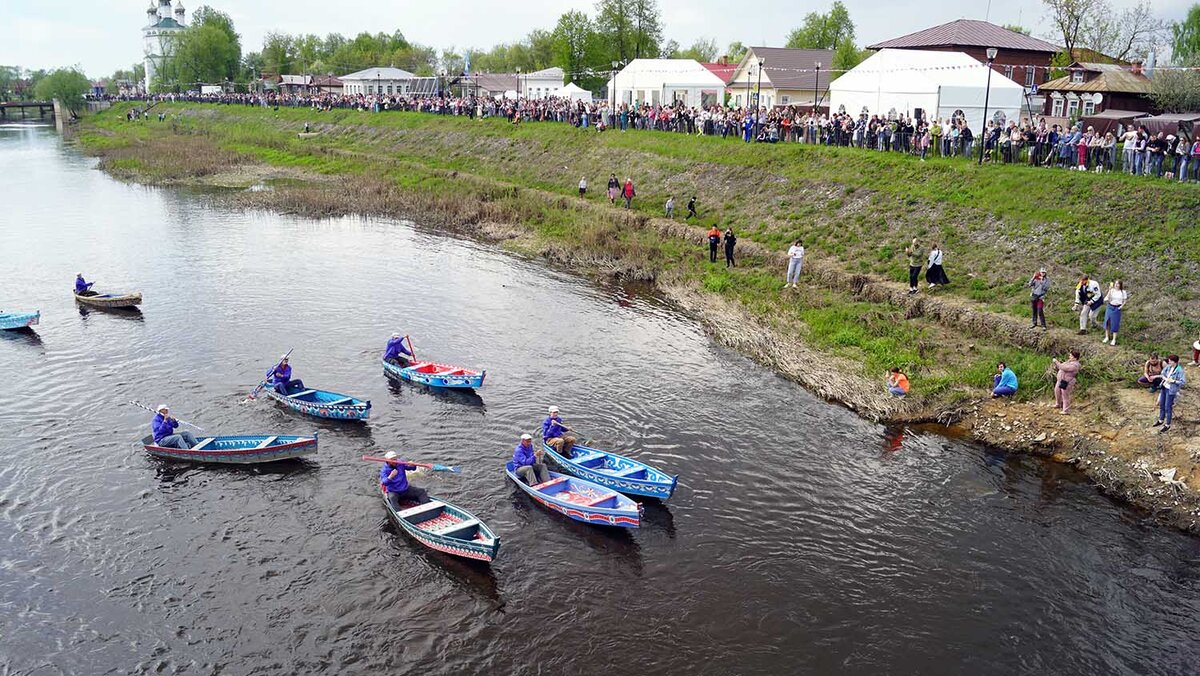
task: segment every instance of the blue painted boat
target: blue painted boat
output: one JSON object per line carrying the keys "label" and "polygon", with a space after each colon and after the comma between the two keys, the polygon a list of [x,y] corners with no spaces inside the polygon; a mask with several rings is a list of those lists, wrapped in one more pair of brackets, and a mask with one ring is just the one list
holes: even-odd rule
{"label": "blue painted boat", "polygon": [[364,420],[368,418],[371,406],[370,401],[362,400],[342,394],[321,390],[306,388],[301,381],[291,381],[288,386],[286,395],[280,393],[270,385],[264,391],[268,396],[298,412],[320,418],[339,420]]}
{"label": "blue painted boat", "polygon": [[468,511],[443,500],[433,499],[424,504],[409,502],[401,503],[401,510],[394,509],[383,490],[383,502],[394,523],[421,544],[433,550],[459,557],[488,562],[494,561],[500,546],[500,540],[488,526]]}
{"label": "blue painted boat", "polygon": [[318,444],[317,433],[310,436],[248,435],[197,437],[198,444],[189,450],[162,447],[155,445],[152,434],[144,437],[141,442],[145,450],[153,456],[175,460],[223,464],[255,464],[294,459],[317,453]]}
{"label": "blue painted boat", "polygon": [[639,528],[643,510],[642,505],[615,491],[579,478],[549,471],[550,480],[533,486],[526,484],[515,472],[515,467],[510,460],[505,469],[506,475],[537,502],[552,510],[584,523],[632,528]]}
{"label": "blue painted boat", "polygon": [[567,458],[560,454],[550,445],[542,443],[547,455],[568,472],[583,479],[618,491],[624,494],[658,498],[664,500],[670,498],[677,484],[678,475],[670,475],[656,468],[628,457],[577,444],[573,448],[573,458]]}
{"label": "blue painted boat", "polygon": [[482,387],[486,376],[486,371],[478,371],[450,365],[419,361],[411,363],[407,368],[383,360],[383,365],[386,373],[390,376],[416,383],[433,387],[467,389],[476,389]]}
{"label": "blue painted boat", "polygon": [[0,312],[0,330],[15,330],[28,328],[38,324],[40,320],[40,311],[34,311],[30,312]]}

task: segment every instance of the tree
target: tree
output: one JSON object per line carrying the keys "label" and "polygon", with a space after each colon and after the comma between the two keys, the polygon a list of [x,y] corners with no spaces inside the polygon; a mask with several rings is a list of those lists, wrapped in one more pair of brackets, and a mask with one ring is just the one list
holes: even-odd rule
{"label": "tree", "polygon": [[748,51],[748,49],[741,41],[732,41],[726,49],[726,55],[731,62],[738,63],[742,60]]}
{"label": "tree", "polygon": [[0,101],[8,101],[18,96],[18,91],[20,88],[22,81],[21,75],[22,69],[16,66],[0,66]]}
{"label": "tree", "polygon": [[599,0],[596,7],[596,30],[609,50],[606,60],[615,60],[625,63],[635,58],[653,58],[658,56],[663,39],[661,17],[656,0]]}
{"label": "tree", "polygon": [[1030,30],[1020,25],[1016,24],[1006,24],[1002,27],[1010,31],[1028,36],[1032,35]]}
{"label": "tree", "polygon": [[795,29],[789,34],[786,47],[791,48],[824,49],[836,49],[844,41],[853,41],[855,37],[855,26],[841,0],[836,0],[826,14],[811,12],[806,15],[801,26]]}
{"label": "tree", "polygon": [[669,51],[665,45],[661,51],[662,55],[674,58],[692,59],[702,63],[711,63],[716,61],[719,55],[719,49],[714,38],[699,38],[686,49],[680,50],[674,41],[668,41],[669,45],[674,43],[675,49]]}
{"label": "tree", "polygon": [[830,79],[835,79],[841,74],[853,68],[863,61],[868,55],[865,50],[859,50],[851,40],[845,40],[840,43],[835,51],[832,65],[833,73]]}
{"label": "tree", "polygon": [[[1151,98],[1158,107],[1168,113],[1200,110],[1200,70],[1186,70],[1164,69],[1156,72],[1151,80]],[[1182,66],[1200,67],[1200,57],[1193,57],[1189,60],[1182,62]]]}
{"label": "tree", "polygon": [[236,80],[241,73],[241,50],[240,39],[229,16],[208,6],[203,6],[194,14],[192,25],[177,36],[173,53],[166,59],[156,87],[160,89],[173,85],[184,88],[192,88],[203,83],[217,83]]}
{"label": "tree", "polygon": [[568,81],[574,81],[587,73],[594,60],[594,49],[597,43],[596,34],[590,18],[582,11],[572,10],[561,15],[552,34],[554,49],[554,63],[563,70]]}
{"label": "tree", "polygon": [[1150,5],[1145,0],[1120,12],[1115,12],[1107,0],[1043,0],[1057,37],[1061,37],[1065,53],[1073,57],[1078,48],[1087,48],[1119,60],[1142,58],[1163,39],[1166,29],[1165,23],[1154,16]]}
{"label": "tree", "polygon": [[71,112],[77,112],[84,106],[84,97],[90,87],[90,81],[82,72],[74,68],[68,69],[58,69],[51,72],[39,81],[36,86],[35,94],[38,99],[45,100],[52,100],[56,99]]}
{"label": "tree", "polygon": [[1176,63],[1192,60],[1200,56],[1200,4],[1193,4],[1184,21],[1172,24],[1171,28],[1173,39],[1173,51],[1172,58]]}

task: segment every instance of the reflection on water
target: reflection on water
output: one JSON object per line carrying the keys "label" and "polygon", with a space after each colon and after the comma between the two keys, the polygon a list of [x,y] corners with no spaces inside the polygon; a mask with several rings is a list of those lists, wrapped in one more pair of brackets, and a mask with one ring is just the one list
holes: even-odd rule
{"label": "reflection on water", "polygon": [[[216,197],[120,184],[105,177],[46,130],[0,127],[0,161],[23,168],[1,180],[0,304],[43,309],[38,332],[0,337],[0,513],[0,663],[14,673],[67,672],[553,674],[623,671],[692,674],[825,673],[1191,673],[1200,654],[1195,638],[1200,605],[1197,540],[1151,526],[1099,496],[1072,471],[903,427],[885,429],[831,406],[710,342],[699,328],[640,288],[601,287],[492,249],[394,222],[356,218],[316,221],[223,209]],[[612,530],[576,523],[533,504],[501,471],[521,431],[534,428],[552,403],[592,441],[680,474],[678,491],[668,503],[646,502],[644,528]],[[497,562],[482,568],[429,552],[384,523],[376,466],[358,457],[383,451],[464,468],[462,474],[424,473],[413,481],[483,518],[503,540]],[[148,431],[149,415],[124,402],[164,403],[212,433],[320,433],[320,451],[310,459],[263,468],[196,467],[151,459],[134,442]],[[269,400],[241,404],[275,357],[292,347],[304,381],[373,400],[367,423],[348,426],[305,418]],[[488,368],[487,385],[475,397],[392,383],[378,365],[387,336],[396,331],[415,336],[425,357]],[[79,270],[110,288],[143,289],[142,319],[76,308],[68,288]]]}

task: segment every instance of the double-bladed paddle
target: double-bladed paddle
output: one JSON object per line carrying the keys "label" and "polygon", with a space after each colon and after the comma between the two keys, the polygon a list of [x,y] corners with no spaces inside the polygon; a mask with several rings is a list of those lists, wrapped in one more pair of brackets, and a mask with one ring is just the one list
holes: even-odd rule
{"label": "double-bladed paddle", "polygon": [[442,472],[461,473],[461,468],[454,466],[449,466],[433,463],[423,463],[396,459],[392,459],[363,455],[361,459],[364,461],[375,462],[380,462],[393,465],[402,464],[412,465],[438,472]]}
{"label": "double-bladed paddle", "polygon": [[243,402],[253,401],[265,386],[268,381],[277,367],[281,364],[283,360],[289,357],[294,348],[290,348],[285,356],[269,369],[263,379],[251,392]]}
{"label": "double-bladed paddle", "polygon": [[[193,428],[200,432],[204,433],[204,429],[194,424],[171,416],[173,419],[182,424]],[[141,408],[149,412],[157,413],[159,412],[147,406],[135,401],[130,401],[128,404]]]}

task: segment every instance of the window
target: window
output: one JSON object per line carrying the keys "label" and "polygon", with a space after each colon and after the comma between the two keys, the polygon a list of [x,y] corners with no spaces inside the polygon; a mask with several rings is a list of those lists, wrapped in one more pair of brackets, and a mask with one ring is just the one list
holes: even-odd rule
{"label": "window", "polygon": [[1064,111],[1064,99],[1060,98],[1054,98],[1052,106],[1052,116],[1062,118]]}
{"label": "window", "polygon": [[387,87],[387,92],[389,95],[393,94],[393,86],[394,85],[390,84]]}
{"label": "window", "polygon": [[1073,118],[1077,116],[1079,104],[1078,100],[1070,99],[1067,105],[1067,115],[1069,118]]}
{"label": "window", "polygon": [[367,89],[368,94],[373,94],[374,92],[374,85],[369,85],[368,84]]}
{"label": "window", "polygon": [[1084,72],[1081,70],[1073,70],[1071,76],[1071,83],[1084,83]]}
{"label": "window", "polygon": [[1036,72],[1036,67],[1025,67],[1025,86],[1030,87],[1035,84]]}
{"label": "window", "polygon": [[781,103],[782,105],[786,105],[790,104],[790,95],[781,95]]}
{"label": "window", "polygon": [[1095,103],[1091,100],[1085,100],[1083,107],[1083,114],[1086,116],[1094,114],[1095,110]]}
{"label": "window", "polygon": [[1004,74],[1006,78],[1012,79],[1014,74],[1014,67],[1011,65],[1004,65]]}

